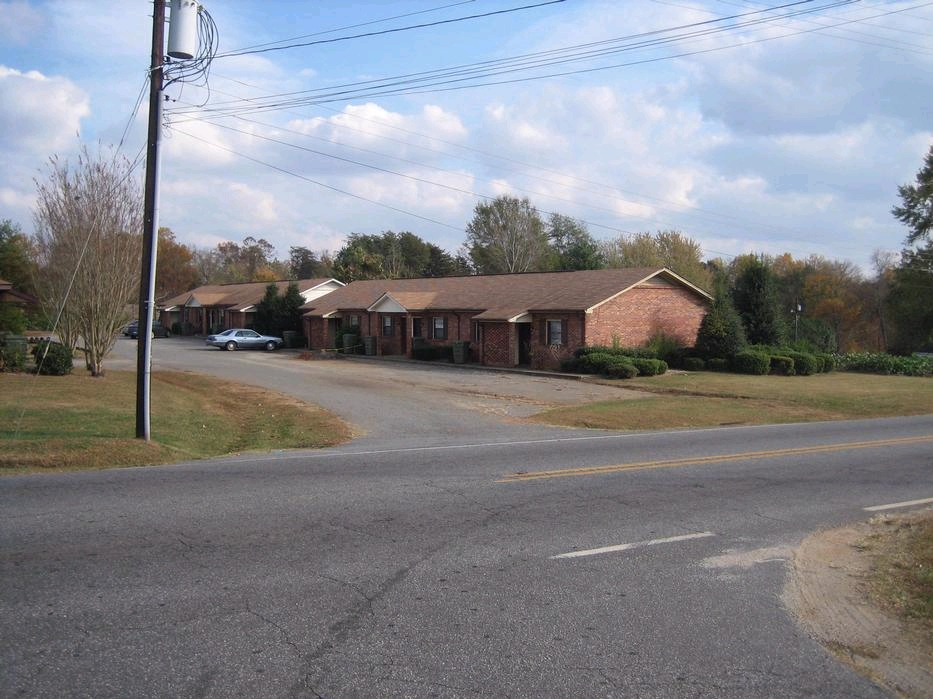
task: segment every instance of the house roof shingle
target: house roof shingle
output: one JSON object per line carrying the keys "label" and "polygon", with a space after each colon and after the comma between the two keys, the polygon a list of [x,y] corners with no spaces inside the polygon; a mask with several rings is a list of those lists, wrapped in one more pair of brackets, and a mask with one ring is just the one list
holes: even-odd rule
{"label": "house roof shingle", "polygon": [[681,285],[706,298],[710,298],[707,293],[670,271],[662,268],[631,268],[560,272],[386,280],[367,280],[357,281],[305,304],[306,315],[327,317],[339,312],[368,309],[387,293],[409,311],[476,310],[478,320],[511,320],[527,312],[588,311],[635,286],[661,280]]}
{"label": "house roof shingle", "polygon": [[270,283],[275,284],[281,294],[286,292],[289,284],[294,283],[298,285],[298,291],[302,293],[333,280],[329,278],[317,278],[292,281],[260,282],[251,282],[201,286],[189,291],[166,300],[164,305],[167,309],[176,306],[220,306],[237,310],[241,310],[259,303],[263,298]]}

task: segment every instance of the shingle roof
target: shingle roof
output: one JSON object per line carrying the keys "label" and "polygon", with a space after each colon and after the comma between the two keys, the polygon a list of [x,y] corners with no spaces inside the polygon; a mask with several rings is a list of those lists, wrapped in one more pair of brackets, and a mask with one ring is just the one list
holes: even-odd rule
{"label": "shingle roof", "polygon": [[265,295],[266,289],[270,283],[274,283],[278,289],[280,294],[284,294],[291,283],[297,284],[300,292],[304,292],[332,280],[328,278],[318,278],[293,281],[257,282],[238,283],[202,286],[169,299],[164,303],[164,307],[181,306],[187,306],[196,303],[201,306],[222,306],[226,308],[242,309],[259,303]]}
{"label": "shingle roof", "polygon": [[479,320],[509,320],[528,312],[555,311],[587,311],[637,285],[659,277],[688,288],[698,295],[709,298],[707,293],[666,269],[652,268],[630,268],[561,272],[386,280],[366,280],[354,282],[310,302],[303,307],[312,316],[329,316],[338,312],[368,309],[386,293],[410,311],[444,310],[475,311]]}

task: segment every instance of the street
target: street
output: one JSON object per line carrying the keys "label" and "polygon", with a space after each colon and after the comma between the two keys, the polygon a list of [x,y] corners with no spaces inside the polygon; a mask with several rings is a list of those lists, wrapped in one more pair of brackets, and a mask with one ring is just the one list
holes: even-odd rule
{"label": "street", "polygon": [[[0,650],[2,696],[342,697],[347,696],[881,697],[887,694],[833,659],[798,626],[781,599],[793,547],[814,530],[868,518],[867,507],[933,497],[933,417],[633,434],[552,428],[516,422],[507,406],[528,405],[518,388],[495,397],[479,392],[442,402],[430,390],[405,389],[423,401],[409,411],[399,398],[365,390],[368,362],[353,371],[360,393],[349,390],[338,401],[318,386],[323,407],[350,411],[368,436],[334,449],[236,457],[149,468],[0,479],[2,579]],[[156,341],[156,366],[167,367],[182,350],[228,378],[249,368],[249,380],[309,393],[327,372],[340,374],[334,385],[350,385],[340,362],[299,363],[283,354],[202,352],[194,344],[173,346]],[[370,403],[367,412],[350,405],[356,395]],[[379,380],[393,368],[375,364],[371,369]]]}

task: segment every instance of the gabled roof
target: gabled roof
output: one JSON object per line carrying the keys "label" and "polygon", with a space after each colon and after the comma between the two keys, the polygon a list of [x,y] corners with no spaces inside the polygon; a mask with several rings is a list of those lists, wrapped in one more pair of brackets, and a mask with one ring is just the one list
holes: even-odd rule
{"label": "gabled roof", "polygon": [[29,294],[14,289],[12,283],[0,278],[0,301],[8,303],[12,303],[20,305],[38,305],[39,302],[37,298]]}
{"label": "gabled roof", "polygon": [[329,317],[341,312],[371,310],[386,296],[409,312],[436,311],[471,311],[477,320],[500,320],[511,321],[530,312],[589,311],[636,286],[653,285],[676,285],[708,300],[710,295],[669,270],[661,268],[631,268],[558,272],[386,280],[366,280],[353,282],[305,305],[307,315]]}
{"label": "gabled roof", "polygon": [[291,283],[297,284],[300,293],[304,295],[315,289],[329,285],[344,285],[337,280],[328,278],[318,278],[300,280],[268,282],[251,282],[201,286],[166,300],[164,308],[218,306],[228,309],[243,311],[253,306],[262,300],[270,283],[275,284],[280,294],[284,294]]}

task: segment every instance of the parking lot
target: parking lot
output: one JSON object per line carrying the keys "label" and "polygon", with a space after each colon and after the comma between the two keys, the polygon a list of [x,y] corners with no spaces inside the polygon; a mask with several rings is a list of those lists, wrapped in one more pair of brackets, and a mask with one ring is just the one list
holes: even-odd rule
{"label": "parking lot", "polygon": [[[624,398],[643,399],[647,395],[621,387],[601,385],[537,372],[503,371],[442,363],[359,357],[303,360],[299,351],[290,350],[273,352],[255,351],[226,352],[205,346],[202,338],[171,338],[153,340],[152,371],[169,370],[192,371],[275,390],[326,408],[354,425],[360,433],[375,437],[436,438],[440,435],[459,435],[527,429],[537,432],[542,427],[524,424],[525,418],[553,407]],[[137,342],[120,338],[106,366],[116,369],[135,369]]]}

